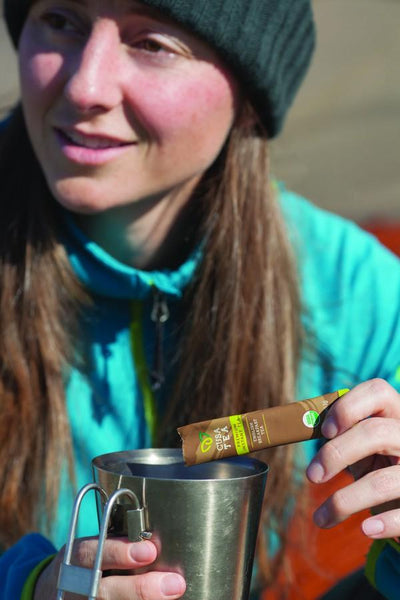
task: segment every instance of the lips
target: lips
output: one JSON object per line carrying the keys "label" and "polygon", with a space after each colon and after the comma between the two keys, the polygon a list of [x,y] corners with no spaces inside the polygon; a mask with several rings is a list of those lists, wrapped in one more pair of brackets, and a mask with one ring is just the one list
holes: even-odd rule
{"label": "lips", "polygon": [[59,147],[64,157],[76,164],[98,166],[118,157],[128,148],[136,145],[135,141],[129,142],[104,135],[88,134],[73,129],[55,128],[56,138],[58,141]]}
{"label": "lips", "polygon": [[78,146],[94,150],[99,149],[116,148],[128,145],[130,142],[115,140],[109,137],[94,135],[87,135],[75,130],[58,130],[60,134],[73,144]]}

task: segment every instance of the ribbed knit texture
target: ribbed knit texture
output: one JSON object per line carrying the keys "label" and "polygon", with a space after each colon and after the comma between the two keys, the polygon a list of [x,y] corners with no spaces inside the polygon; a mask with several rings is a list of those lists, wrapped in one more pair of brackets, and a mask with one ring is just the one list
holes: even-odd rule
{"label": "ribbed knit texture", "polygon": [[[292,102],[309,65],[315,44],[315,30],[310,0],[140,0],[144,3],[158,9],[207,41],[219,54],[234,73],[251,100],[270,138],[276,136],[281,129],[288,109]],[[26,0],[4,0],[5,18],[13,41],[16,47],[30,1]]]}

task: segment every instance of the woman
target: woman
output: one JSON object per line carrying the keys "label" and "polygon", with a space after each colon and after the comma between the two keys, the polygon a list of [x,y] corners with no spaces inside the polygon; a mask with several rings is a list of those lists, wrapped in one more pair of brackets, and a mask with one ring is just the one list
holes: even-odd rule
{"label": "woman", "polygon": [[[267,140],[277,135],[309,63],[314,43],[314,26],[308,0],[195,0],[184,3],[176,0],[4,0],[6,22],[19,55],[22,100],[3,132],[0,162],[2,186],[1,293],[1,449],[3,466],[0,506],[2,545],[8,549],[0,560],[3,588],[0,598],[54,598],[58,572],[74,490],[90,480],[90,461],[95,455],[123,449],[177,443],[175,427],[192,421],[286,402],[347,386],[354,388],[331,412],[323,433],[330,439],[307,468],[311,481],[326,481],[351,464],[358,481],[326,501],[314,516],[318,526],[332,526],[354,512],[397,499],[400,479],[398,472],[400,404],[394,387],[400,347],[399,308],[400,273],[397,260],[354,226],[322,212],[269,180]],[[105,577],[100,584],[101,598],[181,598],[186,584],[181,575],[161,573],[135,574],[135,569],[153,563],[157,551],[150,541],[132,544],[124,540],[107,540],[103,569],[127,570],[127,575]],[[265,522],[270,531],[275,527],[284,552],[285,507],[297,489],[292,448],[279,448],[266,456],[271,468]],[[363,529],[374,540],[400,535],[397,507],[364,521]],[[77,541],[74,562],[92,567],[96,538]],[[96,524],[89,508],[82,519],[80,537],[96,535]],[[382,565],[396,553],[395,544],[383,543],[377,582],[382,588]],[[274,578],[267,543],[260,545],[260,564]]]}

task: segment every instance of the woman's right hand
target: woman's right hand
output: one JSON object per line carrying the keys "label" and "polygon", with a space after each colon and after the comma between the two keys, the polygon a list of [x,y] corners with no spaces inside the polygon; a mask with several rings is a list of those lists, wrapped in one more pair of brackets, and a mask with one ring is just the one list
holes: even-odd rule
{"label": "woman's right hand", "polygon": [[[110,570],[127,571],[127,574],[111,575],[101,579],[98,595],[99,600],[172,600],[180,598],[184,594],[186,587],[185,581],[180,574],[152,571],[139,574],[131,574],[136,569],[142,569],[155,561],[157,554],[156,546],[151,541],[144,541],[133,543],[126,538],[108,538],[105,542],[104,547],[102,567],[103,572]],[[55,600],[57,593],[57,583],[60,566],[64,558],[64,549],[61,549],[50,564],[44,569],[37,582],[34,595],[34,600]],[[89,568],[93,568],[97,549],[98,538],[84,538],[76,540],[72,554],[71,563],[78,566]],[[74,594],[65,593],[65,600],[72,600],[78,597]]]}

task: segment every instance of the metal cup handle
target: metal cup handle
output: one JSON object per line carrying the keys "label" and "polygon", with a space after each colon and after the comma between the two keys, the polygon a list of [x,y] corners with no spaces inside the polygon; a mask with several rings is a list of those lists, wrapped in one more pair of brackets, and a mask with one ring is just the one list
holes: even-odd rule
{"label": "metal cup handle", "polygon": [[[100,581],[102,574],[101,566],[105,542],[114,505],[117,499],[123,496],[129,497],[137,508],[127,512],[129,539],[135,538],[131,541],[139,539],[150,539],[151,533],[145,530],[144,508],[140,507],[139,501],[135,493],[128,489],[117,489],[107,500],[107,493],[97,484],[93,483],[85,486],[78,493],[74,503],[70,524],[68,539],[65,550],[64,560],[60,567],[57,589],[57,600],[64,600],[64,592],[69,592],[86,596],[91,600],[96,600]],[[99,540],[93,569],[71,565],[72,552],[80,506],[84,496],[89,490],[94,490],[102,495],[106,501],[100,526]]]}

